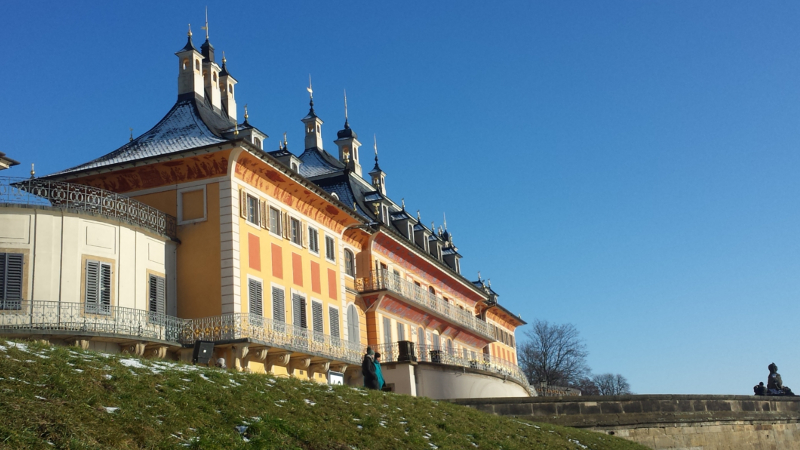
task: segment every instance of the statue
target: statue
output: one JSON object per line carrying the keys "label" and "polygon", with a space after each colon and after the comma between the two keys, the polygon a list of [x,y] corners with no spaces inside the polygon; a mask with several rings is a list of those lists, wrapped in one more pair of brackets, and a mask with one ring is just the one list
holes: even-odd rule
{"label": "statue", "polygon": [[775,363],[771,363],[768,367],[770,374],[769,373],[766,389],[763,389],[763,382],[753,388],[757,395],[793,396],[795,396],[789,387],[783,385],[780,374],[777,372],[778,368]]}

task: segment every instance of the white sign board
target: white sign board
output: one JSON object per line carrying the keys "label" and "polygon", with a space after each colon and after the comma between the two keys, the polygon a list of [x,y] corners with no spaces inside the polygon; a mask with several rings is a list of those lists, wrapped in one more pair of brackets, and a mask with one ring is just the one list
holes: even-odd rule
{"label": "white sign board", "polygon": [[344,385],[344,374],[340,372],[329,370],[327,373],[328,384],[333,385]]}

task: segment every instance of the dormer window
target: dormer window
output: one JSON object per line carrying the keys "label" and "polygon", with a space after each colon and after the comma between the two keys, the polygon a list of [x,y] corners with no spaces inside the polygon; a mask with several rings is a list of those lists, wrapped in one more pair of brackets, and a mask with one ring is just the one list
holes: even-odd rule
{"label": "dormer window", "polygon": [[297,164],[293,162],[291,164],[291,169],[296,172],[300,169],[299,168]]}
{"label": "dormer window", "polygon": [[260,150],[262,147],[262,142],[260,138],[254,137],[254,142],[255,146],[257,146]]}
{"label": "dormer window", "polygon": [[409,223],[408,226],[408,237],[409,239],[413,244],[414,240],[413,225]]}
{"label": "dormer window", "polygon": [[384,205],[382,208],[382,220],[384,223],[388,223],[389,221],[389,214],[388,207]]}

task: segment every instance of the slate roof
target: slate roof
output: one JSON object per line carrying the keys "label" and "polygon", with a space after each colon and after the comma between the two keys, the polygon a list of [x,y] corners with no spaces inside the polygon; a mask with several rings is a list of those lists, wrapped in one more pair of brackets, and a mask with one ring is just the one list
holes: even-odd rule
{"label": "slate roof", "polygon": [[153,128],[114,151],[88,162],[53,174],[47,177],[66,174],[123,163],[160,155],[164,155],[198,147],[225,142],[228,140],[221,136],[225,129],[230,128],[233,122],[217,113],[209,106],[192,95],[180,98],[166,115]]}
{"label": "slate roof", "polygon": [[300,175],[309,178],[343,172],[345,167],[343,163],[338,160],[324,150],[316,148],[307,149],[298,157],[303,163],[300,168]]}

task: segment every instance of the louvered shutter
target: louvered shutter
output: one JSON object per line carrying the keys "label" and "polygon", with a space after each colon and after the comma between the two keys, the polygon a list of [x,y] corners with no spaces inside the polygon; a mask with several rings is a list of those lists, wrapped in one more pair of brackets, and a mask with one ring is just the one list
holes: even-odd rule
{"label": "louvered shutter", "polygon": [[439,350],[440,348],[440,340],[439,335],[435,334],[432,335],[433,346],[435,350]]}
{"label": "louvered shutter", "polygon": [[403,323],[397,322],[397,340],[400,341],[404,341],[405,339],[405,327]]}
{"label": "louvered shutter", "polygon": [[85,297],[85,312],[89,314],[95,314],[98,312],[99,294],[98,285],[99,287],[99,280],[100,264],[95,261],[86,261]]}
{"label": "louvered shutter", "polygon": [[307,320],[306,303],[306,299],[302,296],[298,294],[293,294],[293,324],[302,328],[307,328]]}
{"label": "louvered shutter", "polygon": [[384,317],[383,322],[384,340],[384,344],[388,344],[392,342],[391,323],[391,319]]}
{"label": "louvered shutter", "polygon": [[263,317],[263,294],[262,283],[256,280],[250,279],[248,281],[249,309],[249,313],[251,316],[251,320]]}
{"label": "louvered shutter", "polygon": [[22,301],[23,269],[24,255],[15,253],[0,253],[0,300],[2,300],[2,304],[0,304],[0,309],[21,309],[20,299]]}
{"label": "louvered shutter", "polygon": [[272,287],[273,309],[273,321],[285,322],[285,313],[284,294],[284,290],[276,287]]}
{"label": "louvered shutter", "polygon": [[163,314],[165,313],[165,279],[162,277],[150,275],[149,280],[149,311],[154,313]]}
{"label": "louvered shutter", "polygon": [[283,234],[282,234],[284,238],[290,239],[291,235],[289,234],[291,233],[288,213],[282,211],[283,227],[282,225]]}
{"label": "louvered shutter", "polygon": [[111,266],[108,264],[100,263],[100,287],[99,285],[100,296],[99,313],[104,314],[110,314],[111,300]]}
{"label": "louvered shutter", "polygon": [[267,201],[261,201],[260,204],[261,213],[260,216],[261,223],[261,227],[266,229],[269,228],[268,206],[266,202]]}
{"label": "louvered shutter", "polygon": [[307,248],[308,246],[308,236],[307,238],[308,230],[307,222],[303,221],[301,223],[301,244],[303,248]]}
{"label": "louvered shutter", "polygon": [[339,310],[333,307],[329,307],[330,334],[332,338],[340,338],[339,321]]}
{"label": "louvered shutter", "polygon": [[240,210],[240,214],[242,218],[247,218],[247,197],[244,190],[243,189],[239,189]]}
{"label": "louvered shutter", "polygon": [[319,333],[324,333],[323,322],[323,311],[322,304],[318,302],[312,302],[312,311],[313,331]]}
{"label": "louvered shutter", "polygon": [[352,343],[356,343],[360,342],[359,328],[358,323],[358,315],[354,305],[350,304],[348,308],[347,313],[348,339],[348,341]]}

